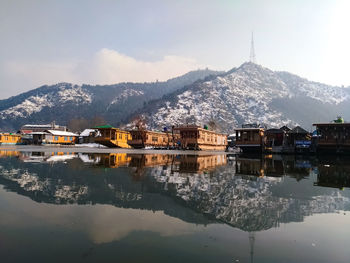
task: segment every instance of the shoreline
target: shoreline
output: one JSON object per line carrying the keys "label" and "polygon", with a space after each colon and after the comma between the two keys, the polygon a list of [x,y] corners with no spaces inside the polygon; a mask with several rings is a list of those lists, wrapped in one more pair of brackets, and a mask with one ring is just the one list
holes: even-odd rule
{"label": "shoreline", "polygon": [[33,152],[56,152],[79,153],[117,153],[140,154],[156,154],[187,155],[224,155],[233,154],[233,153],[222,151],[205,151],[183,150],[177,150],[155,149],[136,149],[114,148],[105,148],[91,147],[67,146],[46,146],[24,145],[0,145],[0,151],[10,151]]}

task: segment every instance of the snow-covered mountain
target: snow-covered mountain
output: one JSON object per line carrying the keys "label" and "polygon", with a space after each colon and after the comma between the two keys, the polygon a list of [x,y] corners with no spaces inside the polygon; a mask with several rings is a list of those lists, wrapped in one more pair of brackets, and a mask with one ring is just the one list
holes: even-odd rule
{"label": "snow-covered mountain", "polygon": [[213,120],[221,131],[230,133],[235,128],[244,123],[258,123],[265,124],[270,127],[279,127],[283,125],[293,126],[298,124],[311,131],[313,123],[323,121],[327,122],[335,119],[337,115],[342,115],[346,120],[350,120],[350,88],[337,87],[309,81],[287,72],[277,72],[253,63],[245,63],[238,67],[224,73],[210,70],[201,70],[190,72],[182,76],[164,82],[146,83],[122,83],[114,85],[97,86],[85,85],[80,86],[64,83],[51,86],[44,86],[8,99],[0,101],[0,130],[9,131],[14,131],[24,124],[31,123],[48,123],[54,121],[63,125],[74,119],[92,119],[96,116],[108,123],[117,126],[130,123],[135,116],[144,116],[149,127],[153,129],[161,129],[166,126],[170,126],[182,124],[193,124],[204,125]]}
{"label": "snow-covered mountain", "polygon": [[112,125],[117,125],[131,113],[147,104],[151,100],[158,99],[198,80],[203,79],[210,75],[216,75],[222,73],[206,69],[202,70],[193,71],[179,77],[171,79],[165,82],[145,83],[123,83],[112,85],[97,86],[85,85],[80,86],[67,83],[61,83],[50,86],[44,86],[5,100],[0,100],[0,130],[9,131],[14,131],[24,124],[29,123],[48,123],[55,121],[63,125],[68,123],[71,119],[79,119],[83,118],[88,120],[97,116],[102,118]]}
{"label": "snow-covered mountain", "polygon": [[239,67],[228,72],[203,81],[199,81],[152,103],[136,114],[144,116],[151,128],[160,128],[166,126],[177,125],[185,123],[202,125],[214,120],[222,130],[228,132],[244,123],[264,123],[271,127],[280,127],[284,125],[303,125],[310,130],[313,122],[324,121],[329,121],[335,118],[338,113],[346,118],[350,118],[350,89],[342,88],[309,81],[287,72],[275,72],[256,64],[250,63],[244,63]]}

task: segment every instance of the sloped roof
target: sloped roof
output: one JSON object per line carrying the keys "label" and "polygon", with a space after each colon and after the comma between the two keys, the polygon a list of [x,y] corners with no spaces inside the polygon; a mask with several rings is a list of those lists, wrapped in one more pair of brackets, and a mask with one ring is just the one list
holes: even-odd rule
{"label": "sloped roof", "polygon": [[96,126],[92,128],[94,129],[101,129],[114,128],[113,126],[109,125],[102,125],[100,126]]}
{"label": "sloped roof", "polygon": [[277,134],[284,133],[284,130],[280,129],[279,129],[271,128],[273,129],[269,129],[265,131],[266,133],[271,134]]}
{"label": "sloped roof", "polygon": [[90,133],[95,132],[97,131],[94,129],[86,129],[80,133],[80,136],[85,137],[90,135]]}
{"label": "sloped roof", "polygon": [[291,130],[290,128],[285,125],[283,126],[279,129],[286,131],[287,132]]}
{"label": "sloped roof", "polygon": [[55,136],[77,136],[79,135],[71,132],[62,131],[54,130],[53,130],[47,130],[47,132]]}
{"label": "sloped roof", "polygon": [[309,132],[299,126],[296,126],[296,127],[289,131],[288,133],[295,134],[308,134]]}

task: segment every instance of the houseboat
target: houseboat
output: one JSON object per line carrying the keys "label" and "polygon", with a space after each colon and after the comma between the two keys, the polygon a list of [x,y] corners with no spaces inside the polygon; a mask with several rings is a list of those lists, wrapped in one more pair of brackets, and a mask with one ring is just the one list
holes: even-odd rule
{"label": "houseboat", "polygon": [[350,154],[350,123],[338,122],[334,122],[332,123],[319,123],[313,124],[316,128],[317,133],[316,146],[317,153],[343,153]]}
{"label": "houseboat", "polygon": [[181,149],[200,150],[219,150],[224,151],[227,147],[227,135],[208,130],[209,129],[202,128],[198,126],[181,126],[174,129],[178,130],[180,134]]}
{"label": "houseboat", "polygon": [[311,134],[300,126],[296,126],[296,127],[287,132],[286,144],[284,147],[284,152],[287,153],[310,153],[311,149]]}
{"label": "houseboat", "polygon": [[104,145],[108,147],[129,148],[131,148],[129,144],[128,146],[128,141],[131,140],[131,134],[127,131],[121,130],[117,128],[115,128],[109,125],[106,125],[102,126],[98,126],[93,128],[98,130],[100,134],[101,135],[95,138],[95,143],[98,143]]}
{"label": "houseboat", "polygon": [[280,128],[281,129],[269,129],[265,131],[266,141],[265,151],[268,153],[282,153],[285,144],[286,132],[285,130]]}
{"label": "houseboat", "polygon": [[248,125],[242,125],[242,128],[239,128],[235,129],[236,137],[236,146],[240,148],[243,152],[249,152],[260,153],[264,151],[265,150],[266,140],[265,133],[265,129],[256,125],[246,126]]}
{"label": "houseboat", "polygon": [[177,144],[179,140],[179,135],[176,131],[170,132],[163,132],[144,130],[131,130],[130,133],[131,135],[129,141],[128,139],[128,144],[134,148],[146,148],[150,147],[155,148],[176,148]]}
{"label": "houseboat", "polygon": [[78,135],[74,133],[65,131],[51,130],[47,130],[43,132],[34,132],[30,134],[33,136],[33,143],[37,145],[42,145],[40,144],[46,145],[50,144],[63,145],[71,145],[76,143]]}
{"label": "houseboat", "polygon": [[21,144],[22,142],[21,137],[22,136],[18,134],[6,133],[0,133],[0,145],[14,145]]}

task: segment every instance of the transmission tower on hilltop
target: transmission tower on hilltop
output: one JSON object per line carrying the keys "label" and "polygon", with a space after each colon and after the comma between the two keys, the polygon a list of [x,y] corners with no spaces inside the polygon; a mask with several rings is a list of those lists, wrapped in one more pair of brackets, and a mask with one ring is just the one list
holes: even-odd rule
{"label": "transmission tower on hilltop", "polygon": [[256,63],[256,58],[254,46],[254,42],[253,31],[251,37],[251,41],[250,56],[250,62],[257,64]]}

